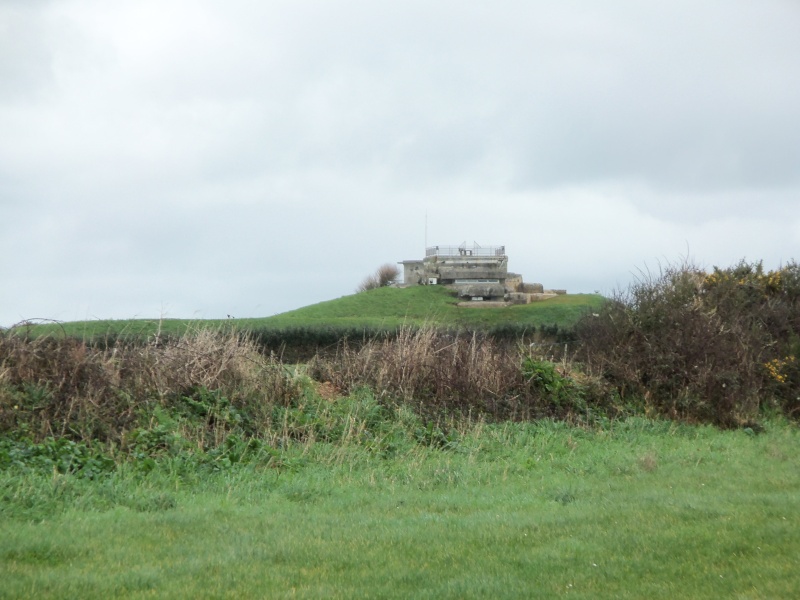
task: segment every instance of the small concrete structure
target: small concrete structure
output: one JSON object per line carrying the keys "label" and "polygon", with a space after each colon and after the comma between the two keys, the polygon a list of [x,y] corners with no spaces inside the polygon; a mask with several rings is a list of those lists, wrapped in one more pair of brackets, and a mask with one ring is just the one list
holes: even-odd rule
{"label": "small concrete structure", "polygon": [[424,264],[422,260],[407,260],[400,262],[403,266],[404,283],[406,286],[417,285],[424,285],[429,283],[427,280],[425,273]]}
{"label": "small concrete structure", "polygon": [[521,275],[507,272],[508,258],[504,246],[494,246],[482,247],[475,242],[471,247],[464,243],[459,246],[434,246],[426,248],[425,258],[421,260],[402,260],[404,279],[404,286],[425,285],[445,285],[457,291],[459,297],[465,300],[490,302],[493,306],[511,303],[528,303],[544,296],[551,297],[555,294],[545,294],[542,284],[525,284]]}

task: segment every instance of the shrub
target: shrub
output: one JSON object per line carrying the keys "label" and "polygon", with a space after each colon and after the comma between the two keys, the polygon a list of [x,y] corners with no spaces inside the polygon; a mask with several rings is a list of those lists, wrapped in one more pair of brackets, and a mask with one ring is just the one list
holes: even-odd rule
{"label": "shrub", "polygon": [[385,263],[379,267],[374,273],[366,277],[357,288],[357,292],[362,292],[390,285],[397,281],[400,275],[400,271],[396,265],[389,263]]}
{"label": "shrub", "polygon": [[555,405],[559,406],[573,402],[580,396],[580,389],[571,378],[560,373],[553,362],[527,357],[523,362],[522,370],[523,374],[528,380],[533,388],[538,391],[540,395],[551,400]]}
{"label": "shrub", "polygon": [[800,270],[794,261],[779,271],[765,272],[761,263],[742,263],[727,269],[716,268],[709,274],[689,263],[667,266],[654,275],[646,275],[634,282],[626,292],[619,292],[595,314],[584,317],[575,328],[580,341],[578,356],[593,373],[600,375],[617,387],[621,396],[639,396],[658,412],[671,417],[705,421],[725,426],[735,426],[755,418],[765,398],[774,397],[787,412],[797,411],[796,361],[800,347]]}

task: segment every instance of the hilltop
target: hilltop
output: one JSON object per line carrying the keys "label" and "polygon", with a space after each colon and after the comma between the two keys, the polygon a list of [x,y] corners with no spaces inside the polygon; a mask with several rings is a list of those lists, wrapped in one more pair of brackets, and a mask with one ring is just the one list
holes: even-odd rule
{"label": "hilltop", "polygon": [[458,298],[443,286],[418,286],[409,288],[385,287],[318,303],[269,317],[220,320],[154,319],[102,320],[35,324],[28,329],[32,335],[65,335],[90,339],[121,336],[137,338],[157,334],[181,334],[191,328],[206,327],[231,327],[238,330],[258,332],[297,329],[369,330],[374,331],[394,329],[404,325],[418,326],[425,325],[484,330],[510,328],[522,330],[555,325],[562,329],[571,327],[585,312],[598,308],[605,300],[602,296],[591,294],[564,295],[530,304],[501,307],[458,307]]}

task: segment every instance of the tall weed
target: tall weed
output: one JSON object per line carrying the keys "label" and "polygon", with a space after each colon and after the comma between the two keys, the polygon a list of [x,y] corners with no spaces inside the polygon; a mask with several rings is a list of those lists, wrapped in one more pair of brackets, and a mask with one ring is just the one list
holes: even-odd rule
{"label": "tall weed", "polygon": [[379,397],[409,405],[428,417],[436,419],[448,413],[482,415],[494,419],[526,419],[547,416],[569,416],[575,407],[563,397],[556,403],[549,391],[539,386],[521,367],[523,357],[519,349],[477,333],[466,334],[446,332],[431,327],[402,329],[396,336],[375,338],[354,348],[344,340],[334,356],[317,356],[309,365],[309,375],[321,381],[328,381],[345,392],[364,385],[369,386]]}

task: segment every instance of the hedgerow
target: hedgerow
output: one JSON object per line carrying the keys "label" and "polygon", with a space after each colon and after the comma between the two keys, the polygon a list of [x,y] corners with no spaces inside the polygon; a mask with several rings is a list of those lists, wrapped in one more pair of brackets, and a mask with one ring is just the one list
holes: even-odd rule
{"label": "hedgerow", "polygon": [[715,268],[709,273],[687,262],[666,266],[656,274],[641,277],[628,290],[618,293],[596,313],[587,316],[577,324],[576,333],[581,342],[576,356],[590,371],[614,385],[621,397],[642,397],[650,408],[669,417],[715,423],[724,426],[735,426],[755,419],[763,407],[771,405],[796,418],[800,409],[800,267],[794,260],[778,270],[766,271],[762,264],[742,262],[731,268]]}

